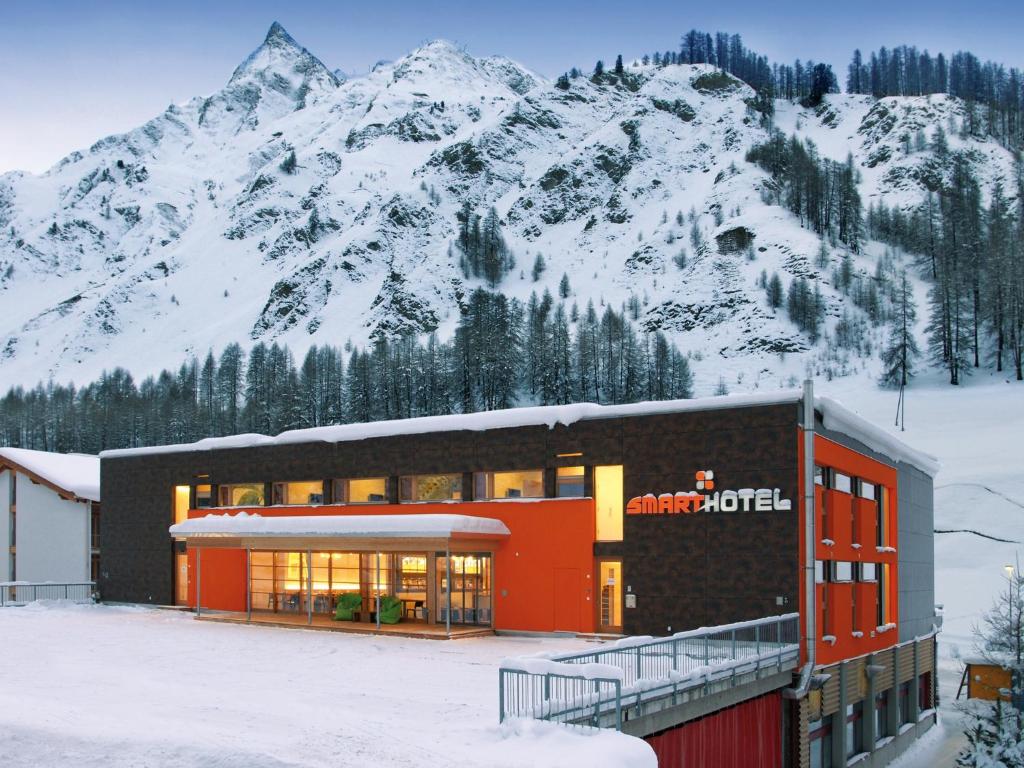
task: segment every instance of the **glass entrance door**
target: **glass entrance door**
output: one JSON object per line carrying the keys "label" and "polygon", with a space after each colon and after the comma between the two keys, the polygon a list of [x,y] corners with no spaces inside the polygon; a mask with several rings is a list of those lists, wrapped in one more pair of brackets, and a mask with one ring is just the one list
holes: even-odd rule
{"label": "glass entrance door", "polygon": [[600,632],[617,633],[622,632],[622,565],[621,560],[600,560],[599,566],[598,626]]}
{"label": "glass entrance door", "polygon": [[[463,554],[451,554],[451,565],[450,624],[455,625],[478,625],[489,626],[492,622],[492,559],[490,553],[479,553]],[[444,625],[448,617],[448,586],[447,559],[443,553],[437,553],[436,558],[436,577],[437,621]]]}

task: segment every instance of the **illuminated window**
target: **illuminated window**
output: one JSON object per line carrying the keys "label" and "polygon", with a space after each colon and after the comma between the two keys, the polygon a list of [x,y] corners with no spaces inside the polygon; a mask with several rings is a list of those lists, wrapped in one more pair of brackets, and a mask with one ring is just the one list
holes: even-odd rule
{"label": "illuminated window", "polygon": [[190,503],[191,486],[186,485],[183,485],[174,487],[173,502],[173,522],[177,524],[187,520]]}
{"label": "illuminated window", "polygon": [[223,507],[244,506],[261,506],[265,504],[264,484],[260,483],[250,483],[246,484],[219,485],[219,505]]}
{"label": "illuminated window", "polygon": [[596,538],[600,541],[621,541],[623,537],[623,465],[599,466],[594,469],[596,524]]}
{"label": "illuminated window", "polygon": [[584,497],[584,466],[573,466],[571,467],[559,467],[556,471],[556,497]]}
{"label": "illuminated window", "polygon": [[208,508],[213,506],[213,499],[212,486],[208,484],[204,484],[195,486],[195,502],[196,508]]}
{"label": "illuminated window", "polygon": [[278,505],[301,505],[322,504],[324,486],[322,481],[310,481],[306,482],[288,482],[274,483],[273,490],[273,504]]}
{"label": "illuminated window", "polygon": [[376,504],[388,502],[387,489],[387,478],[362,478],[360,479],[338,479],[333,481],[333,503],[360,504]]}
{"label": "illuminated window", "polygon": [[445,475],[432,475],[404,476],[400,478],[400,502],[411,502],[462,500],[462,474],[447,474]]}
{"label": "illuminated window", "polygon": [[621,629],[622,625],[621,607],[622,599],[622,566],[621,561],[601,561],[599,565],[599,624],[603,631],[612,631]]}
{"label": "illuminated window", "polygon": [[474,474],[474,499],[535,498],[544,497],[543,470],[529,470],[527,471],[491,472],[479,472]]}

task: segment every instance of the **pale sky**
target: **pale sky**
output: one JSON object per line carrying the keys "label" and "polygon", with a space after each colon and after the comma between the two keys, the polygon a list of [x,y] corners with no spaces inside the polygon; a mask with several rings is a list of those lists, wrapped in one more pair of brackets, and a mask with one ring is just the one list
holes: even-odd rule
{"label": "pale sky", "polygon": [[842,83],[852,49],[909,44],[946,54],[962,49],[1015,67],[1024,67],[1019,38],[1024,25],[1024,3],[986,0],[955,4],[946,0],[859,1],[840,4],[806,0],[782,3],[735,0],[728,4],[673,0],[627,3],[601,0],[504,4],[472,2],[269,2],[265,0],[142,2],[135,0],[0,0],[0,172],[17,169],[41,172],[74,149],[82,149],[108,134],[130,130],[163,111],[169,105],[222,88],[237,64],[258,45],[275,19],[331,69],[362,73],[380,59],[396,59],[429,39],[444,38],[462,44],[474,55],[503,54],[551,78],[575,65],[588,70],[598,58],[610,61],[620,52],[628,60],[655,50],[677,49],[681,35],[690,28],[742,34],[747,46],[779,63],[808,58],[831,63]]}

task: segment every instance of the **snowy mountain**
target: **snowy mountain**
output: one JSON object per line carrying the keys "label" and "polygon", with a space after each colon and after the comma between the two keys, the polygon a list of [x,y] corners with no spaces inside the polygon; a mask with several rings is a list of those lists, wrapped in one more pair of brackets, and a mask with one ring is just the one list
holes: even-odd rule
{"label": "snowy mountain", "polygon": [[[802,375],[807,367],[837,375],[873,369],[880,329],[868,329],[869,344],[857,353],[837,349],[828,336],[844,312],[864,323],[864,312],[832,285],[832,271],[844,248],[830,244],[831,266],[819,262],[820,238],[773,200],[774,181],[744,155],[769,135],[750,87],[709,65],[627,66],[627,77],[596,82],[578,76],[564,89],[505,57],[474,58],[450,43],[435,41],[357,78],[333,71],[276,25],[219,92],[175,106],[127,134],[105,137],[38,176],[16,172],[0,176],[0,388],[49,378],[84,381],[117,364],[140,376],[232,342],[285,341],[299,354],[310,344],[355,342],[409,331],[451,333],[467,294],[484,282],[463,275],[456,246],[457,214],[466,202],[481,216],[493,205],[517,264],[497,289],[524,302],[532,291],[557,293],[563,273],[572,285],[568,304],[635,304],[638,327],[663,330],[692,358],[699,391],[723,378],[747,388]],[[852,153],[863,201],[909,208],[949,173],[935,153],[906,139],[962,120],[964,105],[949,96],[884,98],[833,94],[815,110],[777,101],[775,126],[815,142],[821,155],[842,161]],[[815,342],[763,298],[762,273],[819,278],[827,315],[825,335]],[[1013,157],[995,141],[949,134],[950,148],[966,150],[984,186],[1013,180]],[[852,258],[856,270],[870,276],[886,248],[871,242]],[[538,252],[548,267],[535,283],[529,273]],[[914,277],[920,304],[926,287]]]}

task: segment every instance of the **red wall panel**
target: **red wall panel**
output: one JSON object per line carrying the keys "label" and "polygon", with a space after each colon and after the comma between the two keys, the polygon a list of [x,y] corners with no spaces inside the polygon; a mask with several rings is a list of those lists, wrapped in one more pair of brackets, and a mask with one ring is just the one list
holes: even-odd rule
{"label": "red wall panel", "polygon": [[[593,499],[547,499],[535,501],[443,503],[349,506],[302,506],[247,508],[243,511],[264,516],[418,514],[459,514],[493,518],[503,521],[512,533],[508,538],[487,543],[494,552],[494,629],[542,631],[573,630],[586,633],[595,631],[596,621],[593,543],[595,538],[595,512]],[[202,607],[235,611],[245,611],[245,551],[238,549],[204,549],[202,564]],[[189,605],[195,607],[196,549],[189,549]],[[188,517],[201,517],[211,514],[235,514],[242,509],[191,509]],[[575,582],[557,581],[558,575],[570,572],[577,574]]]}
{"label": "red wall panel", "polygon": [[774,693],[751,700],[678,727],[645,738],[657,754],[659,768],[782,768],[782,706],[780,694]]}

